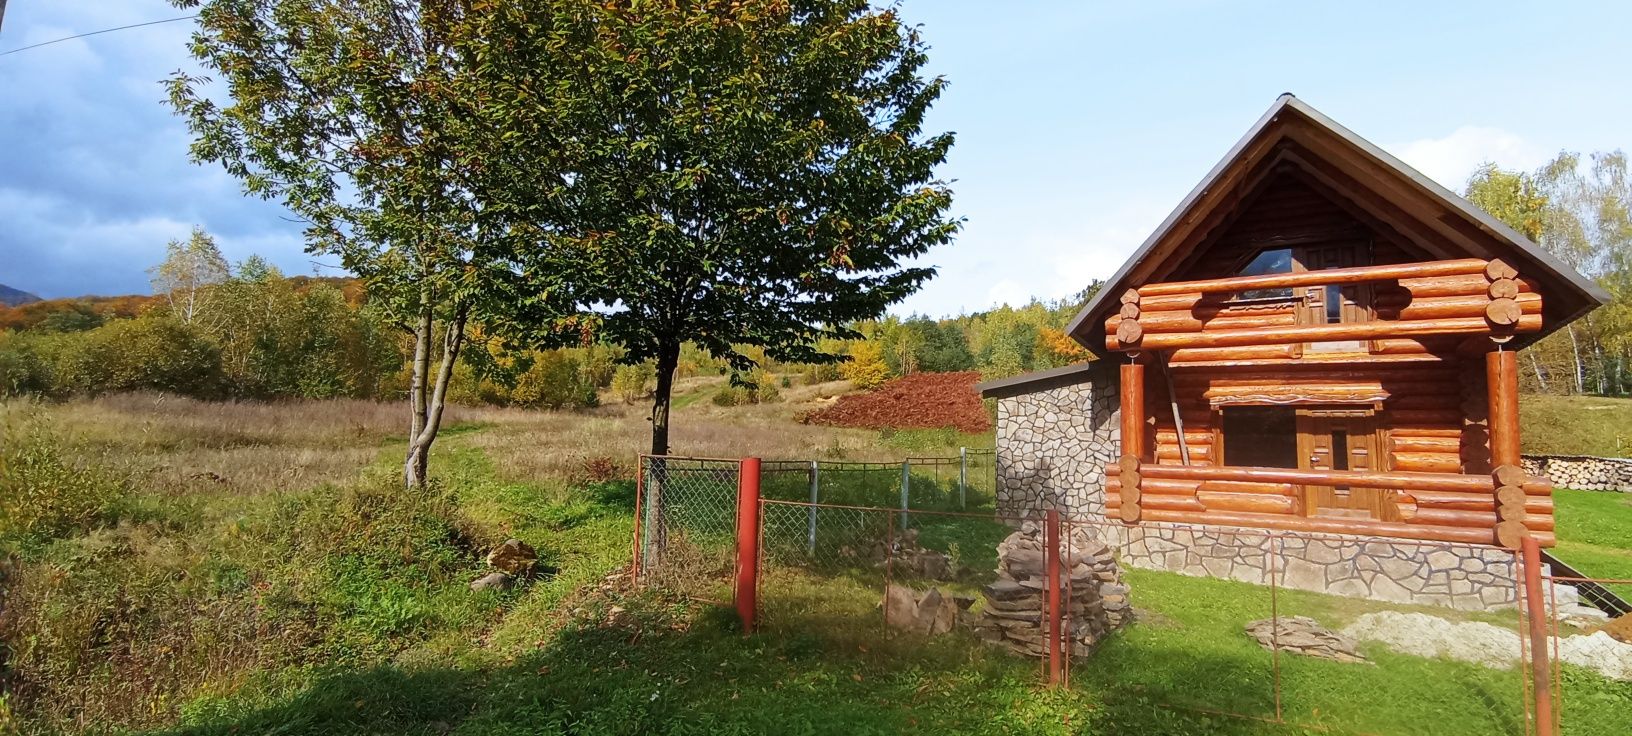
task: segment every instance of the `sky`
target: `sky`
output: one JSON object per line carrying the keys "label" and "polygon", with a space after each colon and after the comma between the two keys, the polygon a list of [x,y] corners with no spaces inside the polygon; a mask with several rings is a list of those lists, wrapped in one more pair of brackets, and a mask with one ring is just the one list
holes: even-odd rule
{"label": "sky", "polygon": [[[1281,93],[1288,91],[1456,192],[1481,161],[1530,170],[1563,149],[1586,152],[1632,147],[1626,30],[1632,23],[1632,3],[1536,2],[1118,2],[902,0],[901,15],[921,29],[931,47],[928,73],[947,77],[950,87],[928,117],[930,131],[954,130],[958,140],[940,176],[953,182],[955,215],[966,220],[958,239],[923,258],[939,275],[893,311],[941,316],[1070,295],[1116,268]],[[305,254],[299,227],[278,204],[244,197],[239,183],[216,166],[190,163],[187,130],[163,102],[162,80],[178,69],[200,73],[185,51],[192,23],[178,22],[76,40],[0,57],[0,282],[47,297],[148,292],[147,268],[162,259],[165,243],[201,225],[217,237],[229,261],[260,253],[290,274],[339,273],[331,260]],[[0,52],[77,33],[187,14],[157,0],[9,0],[0,34]]]}

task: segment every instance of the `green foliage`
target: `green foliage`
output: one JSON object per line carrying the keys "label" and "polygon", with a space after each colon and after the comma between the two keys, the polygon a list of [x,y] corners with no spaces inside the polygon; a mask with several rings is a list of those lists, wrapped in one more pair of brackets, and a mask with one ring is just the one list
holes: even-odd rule
{"label": "green foliage", "polygon": [[626,404],[635,402],[645,397],[648,391],[648,385],[654,377],[655,370],[649,362],[629,365],[618,366],[614,374],[611,385],[612,391]]}
{"label": "green foliage", "polygon": [[769,374],[762,371],[755,371],[745,379],[735,377],[713,395],[711,402],[717,406],[738,406],[769,403],[774,403],[781,400],[780,392],[776,383]]}
{"label": "green foliage", "polygon": [[[635,10],[589,2],[506,4],[484,28],[484,85],[502,111],[503,176],[532,180],[569,162],[570,182],[529,192],[525,205],[536,211],[569,200],[566,224],[537,262],[574,270],[572,289],[581,311],[599,323],[598,337],[626,349],[625,362],[655,360],[659,377],[653,447],[666,446],[669,377],[679,364],[682,345],[690,342],[737,373],[766,368],[745,349],[760,348],[772,361],[821,362],[837,359],[816,349],[821,337],[854,337],[846,324],[870,317],[917,290],[933,270],[904,263],[951,239],[960,223],[948,217],[951,189],[933,176],[953,142],[950,134],[925,132],[923,119],[945,82],[923,77],[926,43],[892,11],[845,0],[821,0],[796,8],[775,0],[757,0],[729,5],[649,4]],[[575,136],[564,141],[554,138],[564,127]]]}
{"label": "green foliage", "polygon": [[579,361],[561,351],[547,351],[536,354],[529,369],[521,375],[512,394],[513,403],[522,406],[551,409],[593,407],[598,404],[596,387],[591,378],[583,373]]}
{"label": "green foliage", "polygon": [[55,389],[67,393],[95,394],[122,391],[155,390],[207,398],[221,394],[221,358],[219,350],[197,330],[170,316],[147,316],[130,320],[119,320],[77,335],[78,339],[59,348],[54,374]]}
{"label": "green foliage", "polygon": [[1583,156],[1567,151],[1533,172],[1510,172],[1486,163],[1467,181],[1467,198],[1584,275],[1597,281],[1611,296],[1610,304],[1527,348],[1520,362],[1522,382],[1528,390],[1556,393],[1632,394],[1632,177],[1625,154],[1619,151]]}
{"label": "green foliage", "polygon": [[0,541],[38,541],[77,532],[83,532],[109,520],[116,506],[128,491],[128,481],[102,465],[72,460],[64,451],[66,438],[35,417],[9,421],[0,430]]}

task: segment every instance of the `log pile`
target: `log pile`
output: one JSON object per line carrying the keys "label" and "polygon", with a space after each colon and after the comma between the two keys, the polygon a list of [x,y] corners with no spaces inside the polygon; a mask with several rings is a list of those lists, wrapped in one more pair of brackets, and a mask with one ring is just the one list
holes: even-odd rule
{"label": "log pile", "polygon": [[[976,631],[985,641],[1025,656],[1047,656],[1047,580],[1041,523],[1028,522],[998,545],[998,580],[982,589],[983,605],[976,621]],[[1127,590],[1110,548],[1096,538],[1090,529],[1074,526],[1061,539],[1062,602],[1070,657],[1088,656],[1106,636],[1132,620]]]}

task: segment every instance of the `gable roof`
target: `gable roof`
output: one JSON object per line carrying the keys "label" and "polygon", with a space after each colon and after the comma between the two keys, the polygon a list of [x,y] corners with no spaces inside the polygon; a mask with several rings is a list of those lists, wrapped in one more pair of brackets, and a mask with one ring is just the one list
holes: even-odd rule
{"label": "gable roof", "polygon": [[1502,222],[1331,119],[1288,92],[1280,97],[1199,183],[1071,321],[1066,332],[1096,355],[1105,356],[1104,321],[1128,286],[1162,279],[1156,271],[1168,258],[1188,247],[1193,249],[1220,233],[1257,186],[1279,169],[1293,166],[1357,209],[1367,211],[1379,227],[1396,231],[1401,238],[1444,258],[1505,258],[1525,277],[1537,280],[1543,289],[1545,322],[1542,332],[1517,336],[1516,345],[1529,344],[1610,300],[1603,289]]}

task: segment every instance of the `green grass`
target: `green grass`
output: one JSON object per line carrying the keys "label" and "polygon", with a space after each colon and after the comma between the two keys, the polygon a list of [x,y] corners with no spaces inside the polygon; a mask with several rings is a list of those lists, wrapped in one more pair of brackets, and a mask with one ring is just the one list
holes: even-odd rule
{"label": "green grass", "polygon": [[1521,420],[1524,453],[1536,454],[1593,455],[1608,457],[1632,457],[1632,399],[1585,396],[1559,396],[1527,394],[1520,398]]}
{"label": "green grass", "polygon": [[[1632,580],[1632,494],[1558,489],[1554,493],[1558,543],[1552,553],[1561,560],[1588,576],[1611,579]],[[1608,586],[1624,598],[1632,598],[1632,584],[1613,584]]]}
{"label": "green grass", "polygon": [[[1244,623],[1271,615],[1267,588],[1139,570],[1127,572],[1142,619],[1073,668],[1073,688],[1058,692],[1042,686],[1039,663],[990,648],[962,632],[933,639],[885,631],[878,607],[884,576],[868,548],[897,517],[892,511],[823,510],[817,520],[822,563],[805,568],[805,508],[767,506],[763,633],[743,638],[726,610],[661,594],[599,591],[604,575],[629,562],[633,486],[518,472],[514,459],[534,450],[496,425],[470,423],[443,435],[433,465],[435,492],[409,493],[396,488],[397,440],[370,434],[362,454],[375,462],[350,478],[227,494],[206,481],[174,488],[148,479],[119,497],[110,524],[74,520],[76,531],[16,548],[3,569],[6,688],[0,702],[0,733],[333,734],[730,734],[743,733],[1244,734],[1345,733],[1523,733],[1519,673],[1402,655],[1366,645],[1372,665],[1347,665],[1282,655],[1280,709],[1288,724],[1275,723],[1274,658],[1245,636]],[[1632,517],[1622,495],[1559,491],[1560,537],[1582,553],[1564,558],[1598,575],[1627,563]],[[970,595],[990,577],[1004,526],[983,519],[913,514],[922,545],[952,554],[958,578],[942,587]],[[1630,686],[1566,668],[1573,734],[1623,733],[1632,716]],[[560,575],[502,593],[468,591],[486,549],[511,536],[527,541]],[[1516,626],[1514,614],[1461,614],[1282,590],[1278,612],[1311,616],[1333,628],[1384,607]],[[708,547],[688,560],[707,598],[728,600],[729,538],[700,534],[676,537],[675,547]],[[983,438],[914,430],[879,439],[904,454],[946,455]],[[914,473],[914,503],[946,502],[949,478]],[[892,569],[892,581],[928,586],[904,570]],[[1588,568],[1588,550],[1609,560]],[[798,477],[784,492],[801,498]]]}

